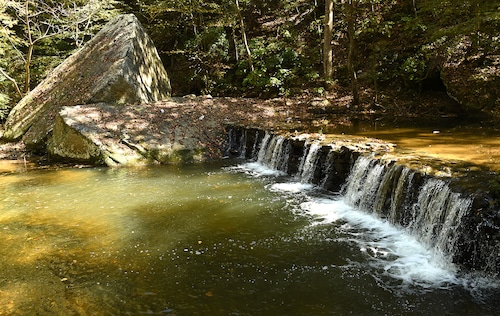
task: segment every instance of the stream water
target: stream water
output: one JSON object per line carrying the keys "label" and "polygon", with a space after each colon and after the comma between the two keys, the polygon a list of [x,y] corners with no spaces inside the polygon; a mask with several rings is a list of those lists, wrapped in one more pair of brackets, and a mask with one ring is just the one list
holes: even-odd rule
{"label": "stream water", "polygon": [[341,195],[326,195],[318,188],[283,175],[260,164],[226,160],[215,164],[117,169],[102,168],[42,170],[0,175],[0,314],[25,315],[269,315],[495,315],[500,307],[498,288],[492,279],[461,275],[451,263],[402,230],[348,205]]}
{"label": "stream water", "polygon": [[443,119],[423,121],[419,119],[411,121],[406,120],[378,121],[355,121],[353,125],[338,127],[327,128],[322,132],[329,133],[342,133],[376,138],[392,142],[400,148],[410,149],[414,155],[422,154],[440,159],[471,162],[483,167],[493,170],[500,170],[500,131],[495,124],[477,121],[465,122],[464,118],[449,118]]}

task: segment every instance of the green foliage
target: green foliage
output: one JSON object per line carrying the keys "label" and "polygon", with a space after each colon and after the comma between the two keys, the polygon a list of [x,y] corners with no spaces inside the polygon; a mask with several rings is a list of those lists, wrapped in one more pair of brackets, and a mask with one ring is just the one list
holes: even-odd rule
{"label": "green foliage", "polygon": [[[34,86],[57,64],[92,36],[119,8],[140,18],[155,43],[171,77],[175,94],[200,93],[258,96],[284,96],[307,89],[324,93],[316,88],[321,86],[323,21],[325,10],[323,1],[293,0],[264,1],[239,0],[240,12],[236,10],[235,0],[110,0],[27,0],[67,6],[74,3],[78,9],[74,16],[83,16],[93,11],[89,23],[70,23],[66,16],[59,22],[45,15],[51,24],[66,25],[63,33],[36,42],[32,65]],[[417,89],[428,74],[436,69],[437,60],[448,47],[454,47],[459,39],[469,38],[475,43],[469,54],[476,52],[498,54],[499,49],[498,30],[500,26],[500,12],[497,1],[473,0],[416,1],[384,0],[356,0],[353,15],[355,19],[355,40],[354,67],[362,84],[381,85],[385,83],[404,82],[406,88]],[[23,81],[24,63],[20,55],[26,54],[28,48],[24,32],[25,28],[12,9],[8,9],[7,3],[21,3],[25,0],[0,0],[0,69],[8,70],[8,75],[19,82]],[[349,42],[347,34],[348,1],[335,1],[335,22],[333,35],[335,82],[348,83],[350,73],[346,71]],[[16,100],[15,89],[5,77],[0,78],[0,91],[10,97],[11,102]],[[247,35],[251,60],[243,41],[243,31]],[[241,27],[238,12],[242,16],[245,26],[244,31]]]}
{"label": "green foliage", "polygon": [[8,96],[8,102],[15,102],[43,79],[50,71],[67,57],[74,49],[79,47],[94,34],[114,15],[119,12],[114,8],[118,1],[114,0],[67,0],[63,1],[47,0],[0,0],[0,76],[5,80],[1,83],[4,94]]}
{"label": "green foliage", "polygon": [[[11,108],[9,102],[10,104],[10,100],[9,96],[3,93],[0,93],[0,122],[3,122],[7,117],[9,113]],[[1,85],[1,81],[0,83]]]}
{"label": "green foliage", "polygon": [[410,36],[415,37],[413,36],[418,36],[422,34],[427,31],[428,27],[428,26],[425,25],[420,17],[410,16],[404,16],[400,18],[403,25],[403,30],[404,30],[409,33]]}
{"label": "green foliage", "polygon": [[302,59],[297,52],[288,47],[284,47],[282,43],[276,42],[263,38],[256,38],[252,40],[250,47],[253,54],[254,64],[255,69],[250,71],[245,61],[240,62],[237,73],[242,79],[242,84],[250,95],[268,96],[288,95],[293,84],[298,78],[301,72]]}
{"label": "green foliage", "polygon": [[190,73],[190,83],[198,88],[202,94],[210,94],[226,74],[226,69],[225,65],[228,63],[230,54],[229,49],[229,42],[223,27],[210,27],[205,29],[196,36],[186,42],[185,47],[185,53],[190,63],[191,72]]}
{"label": "green foliage", "polygon": [[443,37],[430,44],[422,45],[420,48],[415,54],[409,57],[405,60],[401,66],[401,76],[405,79],[407,84],[419,84],[423,80],[427,78],[428,74],[431,69],[433,65],[432,60],[436,58],[437,53],[440,49],[443,44],[446,40],[446,37]]}
{"label": "green foliage", "polygon": [[[454,53],[447,50],[450,47],[456,47],[460,41],[472,41],[473,45],[467,46],[466,56],[476,56],[486,54],[498,54],[498,29],[500,21],[500,12],[498,5],[495,1],[474,0],[450,0],[442,1],[422,0],[413,2],[389,1],[359,0],[356,12],[357,16],[356,31],[357,60],[362,62],[358,62],[357,67],[362,74],[370,73],[370,75],[360,75],[360,79],[376,80],[389,83],[393,88],[395,80],[403,82],[405,88],[418,90],[423,80],[436,71],[446,57]],[[348,46],[348,41],[344,31],[339,39],[340,46]],[[340,62],[336,69],[341,69],[345,66]],[[338,23],[336,27],[345,28],[342,23]],[[337,15],[337,19],[346,19],[341,15]],[[340,7],[340,13],[345,8]]]}
{"label": "green foliage", "polygon": [[417,53],[417,54],[409,57],[405,60],[401,66],[402,74],[405,79],[410,82],[415,82],[417,83],[425,79],[427,70],[427,62],[425,58],[422,53]]}
{"label": "green foliage", "polygon": [[[170,1],[142,1],[141,7],[146,13],[149,31],[162,54],[172,78],[174,93],[180,94],[193,93],[264,95],[286,95],[297,82],[298,75],[305,78],[304,73],[308,74],[307,79],[314,78],[317,73],[316,67],[320,66],[319,43],[321,37],[317,30],[322,18],[313,14],[318,7],[306,1],[238,1],[247,32],[253,70],[250,65],[247,52],[242,39],[242,31],[234,0],[214,1],[201,0],[186,2],[168,0]],[[262,25],[262,21],[267,18],[281,20],[277,25],[270,28]]]}

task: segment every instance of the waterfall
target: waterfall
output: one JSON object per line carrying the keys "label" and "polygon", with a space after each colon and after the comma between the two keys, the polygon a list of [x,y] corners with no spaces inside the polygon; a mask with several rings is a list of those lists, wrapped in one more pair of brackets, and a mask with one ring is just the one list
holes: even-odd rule
{"label": "waterfall", "polygon": [[260,148],[257,154],[257,161],[263,163],[263,164],[267,163],[263,160],[265,159],[268,148],[269,143],[271,139],[271,134],[267,132],[266,132],[264,137],[260,143]]}
{"label": "waterfall", "polygon": [[242,134],[241,132],[240,141],[239,139],[240,146],[239,150],[240,154],[239,153],[239,158],[245,158],[246,156],[246,149],[247,135],[248,131],[246,130],[244,130]]}
{"label": "waterfall", "polygon": [[[343,192],[347,203],[368,212],[372,212],[385,218],[393,224],[402,226],[423,242],[442,253],[452,255],[457,251],[456,247],[461,220],[470,209],[472,203],[472,199],[462,197],[457,193],[452,192],[445,180],[434,178],[427,178],[421,185],[413,181],[414,173],[409,168],[399,165],[387,163],[361,156],[356,162],[346,183]],[[419,194],[413,194],[412,189]]]}
{"label": "waterfall", "polygon": [[421,189],[418,197],[418,201],[413,206],[413,216],[414,220],[410,223],[409,229],[416,234],[418,234],[423,241],[444,253],[449,254],[453,254],[456,250],[456,244],[460,225],[462,219],[469,210],[472,204],[472,200],[460,197],[459,193],[453,193],[444,181],[437,179],[428,179]]}
{"label": "waterfall", "polygon": [[402,166],[398,169],[401,169],[399,177],[397,177],[396,184],[391,201],[389,214],[389,218],[391,218],[392,222],[399,223],[405,227],[409,222],[408,217],[405,217],[407,210],[411,208],[412,192],[412,188],[415,172],[408,168]]}
{"label": "waterfall", "polygon": [[371,160],[365,157],[360,157],[354,166],[348,178],[344,192],[346,202],[351,205],[356,206],[365,211],[373,211],[373,206],[375,203],[375,197],[380,185],[380,180],[384,170],[384,166],[380,164],[376,164],[374,160]]}
{"label": "waterfall", "polygon": [[298,169],[298,180],[304,183],[312,183],[317,166],[318,158],[318,153],[321,147],[321,146],[316,143],[310,143],[305,151]]}
{"label": "waterfall", "polygon": [[[228,156],[236,156],[239,158],[246,158],[247,154],[247,144],[248,138],[247,134],[250,132],[247,130],[237,130],[231,128],[228,132],[229,139],[228,140],[228,146],[224,153]],[[259,137],[255,137],[255,143],[257,143],[257,138]]]}
{"label": "waterfall", "polygon": [[251,155],[254,155],[257,151],[257,150],[259,143],[259,131],[255,131],[255,134],[253,143],[252,148]]}
{"label": "waterfall", "polygon": [[288,162],[288,157],[289,151],[287,147],[288,142],[286,138],[282,136],[278,135],[272,135],[267,132],[262,140],[256,161],[272,169],[283,171],[287,172]]}
{"label": "waterfall", "polygon": [[267,168],[285,173],[304,184],[314,184],[336,196],[341,195],[346,204],[385,220],[389,223],[402,228],[432,249],[448,258],[470,269],[483,269],[500,274],[500,258],[498,254],[500,236],[497,232],[500,220],[500,213],[490,212],[487,198],[478,199],[475,191],[470,191],[465,181],[463,186],[460,178],[453,179],[454,187],[450,187],[451,179],[427,175],[424,171],[411,168],[394,160],[378,159],[367,155],[362,147],[329,144],[325,146],[316,141],[292,138],[261,131],[230,134],[230,141],[238,143],[231,146],[250,159]]}

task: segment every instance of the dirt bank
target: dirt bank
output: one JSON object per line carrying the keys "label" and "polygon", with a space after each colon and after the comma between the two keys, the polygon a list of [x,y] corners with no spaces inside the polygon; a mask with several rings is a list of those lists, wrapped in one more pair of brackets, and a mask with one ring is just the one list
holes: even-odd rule
{"label": "dirt bank", "polygon": [[[381,96],[378,103],[373,102],[368,90],[366,91],[361,105],[355,107],[351,106],[351,98],[348,93],[334,93],[321,97],[307,94],[291,98],[279,98],[266,100],[246,98],[213,98],[209,96],[186,96],[182,98],[172,98],[182,102],[182,106],[176,107],[175,120],[177,125],[187,127],[192,126],[194,133],[201,133],[213,128],[221,129],[226,123],[241,124],[272,130],[278,130],[319,132],[337,127],[348,126],[352,125],[354,120],[374,120],[382,117],[403,118],[439,118],[440,116],[459,115],[460,113],[450,99],[443,95],[409,96]],[[46,166],[54,163],[48,155],[35,155],[27,151],[23,143],[0,143],[0,159],[21,162],[24,166],[25,160],[33,166]],[[212,141],[211,146],[221,145],[222,139]],[[216,158],[217,151],[212,151],[215,155],[209,158]]]}

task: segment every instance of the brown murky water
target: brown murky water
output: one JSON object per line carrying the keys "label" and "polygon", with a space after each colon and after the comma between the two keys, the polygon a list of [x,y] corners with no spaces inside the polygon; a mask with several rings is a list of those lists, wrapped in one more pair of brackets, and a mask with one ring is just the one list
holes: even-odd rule
{"label": "brown murky water", "polygon": [[344,133],[376,138],[395,143],[398,147],[411,150],[416,155],[424,155],[440,159],[470,162],[494,170],[500,170],[500,131],[496,126],[486,125],[478,123],[464,125],[453,119],[443,119],[438,121],[423,122],[419,121],[411,122],[405,121],[399,122],[395,121],[391,122],[374,121],[370,122],[360,122],[351,126],[327,130],[326,132]]}
{"label": "brown murky water", "polygon": [[[412,238],[388,240],[387,236],[405,235],[350,208],[336,198],[327,203],[318,199],[320,192],[303,190],[288,179],[272,176],[251,175],[239,169],[229,169],[220,164],[191,166],[170,166],[115,170],[104,168],[46,170],[0,175],[0,315],[9,315],[341,315],[345,314],[364,315],[426,315],[447,312],[454,315],[493,315],[500,307],[494,299],[495,290],[480,290],[467,285],[468,281],[434,262],[426,250],[418,246],[420,257],[429,255],[429,266],[416,268],[408,254],[390,252],[392,247],[410,239],[409,248],[415,244]],[[405,257],[410,271],[390,277],[383,268],[386,262]],[[328,221],[311,213],[303,205],[310,208],[327,206],[336,219]],[[382,249],[372,249],[375,240]],[[428,279],[437,272],[439,280]],[[381,247],[380,239],[387,243]]]}

